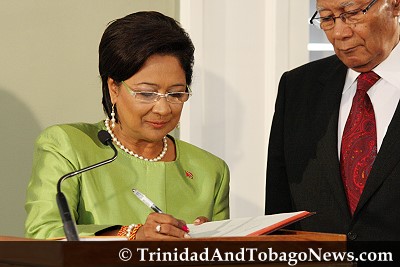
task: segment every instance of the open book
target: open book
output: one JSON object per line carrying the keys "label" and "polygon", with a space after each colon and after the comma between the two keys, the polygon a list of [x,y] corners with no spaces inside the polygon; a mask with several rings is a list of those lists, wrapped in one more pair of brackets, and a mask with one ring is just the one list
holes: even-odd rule
{"label": "open book", "polygon": [[[253,236],[257,236],[270,233],[298,221],[315,214],[314,212],[302,211],[285,213],[252,217],[230,219],[226,220],[209,222],[199,225],[188,224],[190,232],[189,233],[193,238],[210,237],[230,237]],[[127,241],[126,237],[108,236],[90,236],[86,237],[81,237],[79,241]],[[53,238],[53,240],[59,240],[66,241],[66,238]]]}
{"label": "open book", "polygon": [[299,212],[284,213],[254,217],[239,218],[226,220],[209,222],[199,225],[189,224],[190,234],[193,237],[219,237],[258,236],[264,234],[270,233],[316,213],[305,211],[297,211]]}

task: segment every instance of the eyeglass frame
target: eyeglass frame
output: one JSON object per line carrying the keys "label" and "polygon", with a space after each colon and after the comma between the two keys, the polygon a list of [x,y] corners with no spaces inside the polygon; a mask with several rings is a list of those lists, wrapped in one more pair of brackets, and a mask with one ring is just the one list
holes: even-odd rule
{"label": "eyeglass frame", "polygon": [[[146,103],[149,104],[158,102],[162,97],[164,97],[168,103],[175,104],[183,104],[188,101],[191,96],[192,96],[192,92],[191,88],[187,85],[186,86],[187,91],[183,92],[171,92],[163,94],[158,92],[152,92],[140,91],[136,91],[133,89],[123,81],[120,83],[122,83],[130,95],[134,96],[137,101],[136,95],[139,93],[150,93],[158,96],[154,101],[150,102],[143,101],[139,100],[138,101],[142,103]],[[179,102],[175,103],[176,102],[170,102],[167,97],[177,93],[183,93],[188,95],[188,99],[187,100],[183,102]]]}
{"label": "eyeglass frame", "polygon": [[324,18],[329,18],[333,20],[333,27],[329,29],[325,29],[328,30],[333,29],[335,25],[337,17],[338,18],[340,18],[344,23],[349,24],[345,21],[347,20],[346,15],[351,14],[351,15],[355,15],[361,12],[365,15],[367,12],[378,0],[373,0],[363,9],[359,8],[357,9],[345,12],[342,13],[337,16],[333,16],[317,17],[315,16],[317,15],[319,11],[317,10],[310,19],[309,22],[311,24],[318,28],[319,28],[325,31],[322,27],[318,27],[313,21],[314,20]]}

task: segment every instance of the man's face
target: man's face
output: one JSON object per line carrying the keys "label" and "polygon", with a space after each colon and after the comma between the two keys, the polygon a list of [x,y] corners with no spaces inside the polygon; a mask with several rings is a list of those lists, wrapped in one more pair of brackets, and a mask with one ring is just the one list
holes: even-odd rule
{"label": "man's face", "polygon": [[[334,28],[325,31],[326,36],[333,46],[336,54],[344,64],[356,71],[361,72],[369,71],[386,59],[399,40],[399,24],[398,20],[400,0],[379,0],[362,16],[362,20],[354,24],[344,22],[339,18],[336,19]],[[367,7],[371,0],[317,0],[317,8],[321,17],[332,16],[338,16],[342,13]]]}

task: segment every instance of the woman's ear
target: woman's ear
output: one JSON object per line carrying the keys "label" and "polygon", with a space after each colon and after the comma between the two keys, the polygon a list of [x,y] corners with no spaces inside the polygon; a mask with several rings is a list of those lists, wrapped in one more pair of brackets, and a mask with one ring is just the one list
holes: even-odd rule
{"label": "woman's ear", "polygon": [[108,87],[111,100],[112,103],[115,104],[119,95],[119,86],[113,79],[109,77],[107,80]]}

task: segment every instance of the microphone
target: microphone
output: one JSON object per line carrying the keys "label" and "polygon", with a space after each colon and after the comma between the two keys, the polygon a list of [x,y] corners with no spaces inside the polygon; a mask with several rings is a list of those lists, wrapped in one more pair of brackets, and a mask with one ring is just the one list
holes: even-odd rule
{"label": "microphone", "polygon": [[72,217],[67,200],[65,196],[61,190],[61,183],[68,178],[104,165],[110,163],[116,159],[118,153],[115,147],[112,142],[112,138],[108,132],[104,130],[98,131],[98,139],[105,145],[109,146],[113,149],[114,153],[113,157],[109,159],[103,161],[89,166],[73,172],[68,173],[61,177],[58,181],[57,186],[57,190],[56,199],[62,221],[65,234],[68,241],[79,241],[79,237],[78,232],[76,228],[76,224]]}

